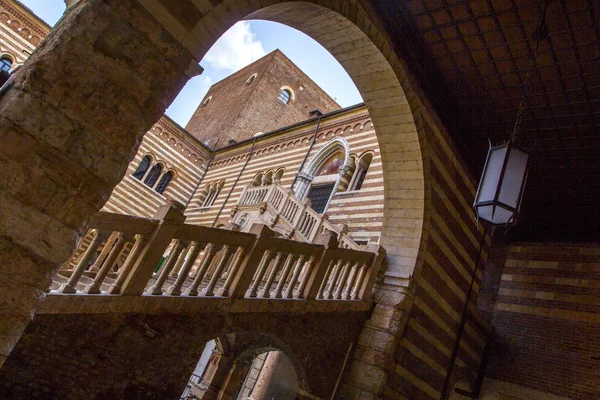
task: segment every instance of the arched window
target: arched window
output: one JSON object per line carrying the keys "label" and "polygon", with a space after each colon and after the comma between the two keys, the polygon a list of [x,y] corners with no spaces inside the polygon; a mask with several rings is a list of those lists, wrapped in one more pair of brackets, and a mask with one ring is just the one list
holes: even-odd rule
{"label": "arched window", "polygon": [[205,204],[209,194],[210,189],[210,185],[206,185],[202,190],[200,193],[198,201],[198,205],[201,207],[204,207],[204,203]]}
{"label": "arched window", "polygon": [[11,68],[13,63],[12,59],[6,56],[2,56],[0,59],[0,70],[5,72],[9,72]]}
{"label": "arched window", "polygon": [[146,177],[144,181],[145,184],[150,187],[154,187],[155,184],[162,172],[162,168],[161,164],[155,164],[150,171]]}
{"label": "arched window", "polygon": [[171,171],[167,171],[162,177],[157,185],[155,189],[157,193],[163,194],[173,177],[173,173]]}
{"label": "arched window", "polygon": [[325,161],[323,163],[317,170],[314,176],[323,176],[327,175],[336,174],[339,172],[339,168],[343,165],[344,161],[344,154],[340,151],[338,151],[333,154]]}
{"label": "arched window", "polygon": [[338,187],[338,192],[349,191],[350,184],[355,172],[357,159],[356,155],[351,155],[348,165],[347,171],[343,174],[342,178]]}
{"label": "arched window", "polygon": [[285,104],[288,104],[290,100],[291,96],[291,92],[287,89],[282,89],[279,95],[279,100]]}
{"label": "arched window", "polygon": [[267,172],[264,175],[262,183],[264,185],[271,185],[273,181],[273,172],[272,170]]}
{"label": "arched window", "polygon": [[222,181],[218,183],[209,184],[205,187],[206,195],[203,202],[201,207],[209,207],[213,205],[220,192],[224,185],[224,181]]}
{"label": "arched window", "polygon": [[358,161],[354,175],[349,187],[349,190],[360,190],[366,177],[366,175],[373,158],[373,153],[365,153]]}
{"label": "arched window", "polygon": [[298,174],[293,189],[299,199],[309,198],[312,202],[311,207],[316,211],[321,213],[325,211],[332,197],[337,191],[350,162],[350,146],[346,139],[337,136],[319,149]]}
{"label": "arched window", "polygon": [[279,168],[275,173],[273,177],[273,182],[276,183],[280,183],[281,181],[281,179],[284,173],[284,168]]}
{"label": "arched window", "polygon": [[258,173],[254,178],[251,184],[251,186],[256,187],[256,186],[260,186],[262,185],[263,173]]}
{"label": "arched window", "polygon": [[150,156],[146,155],[142,160],[135,171],[132,175],[139,180],[143,178],[149,167],[151,162],[151,160]]}
{"label": "arched window", "polygon": [[204,100],[202,104],[202,108],[203,107],[207,106],[212,99],[212,96],[210,96]]}
{"label": "arched window", "polygon": [[257,75],[256,73],[254,74],[248,78],[245,84],[245,85],[249,85],[256,79]]}

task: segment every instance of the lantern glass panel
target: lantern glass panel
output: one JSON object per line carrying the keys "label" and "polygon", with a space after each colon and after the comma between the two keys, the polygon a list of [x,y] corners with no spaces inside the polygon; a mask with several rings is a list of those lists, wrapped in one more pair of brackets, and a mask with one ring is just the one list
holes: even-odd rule
{"label": "lantern glass panel", "polygon": [[514,147],[510,147],[508,154],[508,158],[505,171],[502,182],[498,199],[500,202],[514,209],[518,208],[522,186],[526,177],[527,162],[529,155],[523,151]]}
{"label": "lantern glass panel", "polygon": [[481,206],[477,208],[478,217],[491,223],[495,225],[502,225],[506,224],[510,222],[513,216],[514,212],[510,210],[506,209],[496,204],[495,209],[493,205],[488,205],[486,206]]}
{"label": "lantern glass panel", "polygon": [[477,203],[489,201],[494,201],[502,169],[506,155],[507,147],[497,147],[495,148],[491,148],[489,153],[487,162],[483,174],[481,184],[476,202]]}

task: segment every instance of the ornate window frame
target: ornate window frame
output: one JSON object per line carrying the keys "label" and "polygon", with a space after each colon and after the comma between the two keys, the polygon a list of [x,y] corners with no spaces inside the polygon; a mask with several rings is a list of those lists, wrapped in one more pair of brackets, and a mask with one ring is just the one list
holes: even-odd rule
{"label": "ornate window frame", "polygon": [[334,152],[341,151],[344,153],[344,161],[342,165],[339,169],[335,183],[328,201],[325,207],[324,212],[326,211],[332,198],[337,191],[343,176],[349,167],[350,157],[350,145],[346,139],[338,136],[334,138],[319,149],[307,163],[304,167],[302,171],[298,173],[298,178],[294,187],[294,191],[298,199],[305,199],[314,177],[314,175],[323,162],[325,162]]}

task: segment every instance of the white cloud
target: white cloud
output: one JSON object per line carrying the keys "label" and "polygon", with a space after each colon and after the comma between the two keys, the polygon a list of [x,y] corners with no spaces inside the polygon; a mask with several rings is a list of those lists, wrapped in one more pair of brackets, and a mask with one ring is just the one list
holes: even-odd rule
{"label": "white cloud", "polygon": [[204,82],[208,85],[210,85],[212,81],[211,77],[209,76],[205,76],[204,78]]}
{"label": "white cloud", "polygon": [[207,53],[203,59],[214,68],[234,72],[257,60],[266,54],[261,41],[257,40],[251,29],[250,23],[246,21],[241,21],[232,26],[211,48]]}

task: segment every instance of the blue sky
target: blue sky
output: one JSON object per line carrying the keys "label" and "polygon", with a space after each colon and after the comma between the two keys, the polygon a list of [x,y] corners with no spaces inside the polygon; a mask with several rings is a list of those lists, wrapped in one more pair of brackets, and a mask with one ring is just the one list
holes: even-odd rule
{"label": "blue sky", "polygon": [[[184,127],[210,86],[272,51],[278,48],[344,108],[363,101],[349,76],[329,52],[305,34],[281,24],[258,20],[238,22],[216,42],[200,63],[204,70],[203,74],[190,80],[165,113]],[[50,25],[54,25],[60,18],[65,9],[64,0],[19,0]]]}

